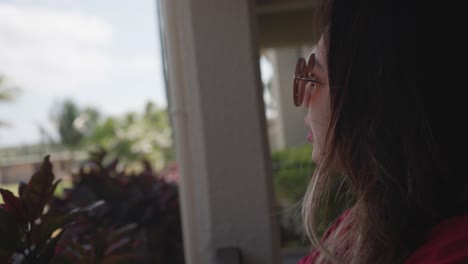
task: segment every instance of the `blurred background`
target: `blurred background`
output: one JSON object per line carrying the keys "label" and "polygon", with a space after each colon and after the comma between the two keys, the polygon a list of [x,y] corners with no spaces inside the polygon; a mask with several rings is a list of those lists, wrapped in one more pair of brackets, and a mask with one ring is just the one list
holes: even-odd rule
{"label": "blurred background", "polygon": [[[50,154],[56,178],[62,179],[55,193],[57,197],[64,197],[80,183],[75,176],[99,149],[107,157],[98,162],[118,160],[120,166],[114,170],[128,175],[142,173],[148,163],[154,172],[154,177],[178,186],[180,178],[174,145],[174,134],[168,103],[167,74],[164,69],[164,46],[162,37],[167,29],[162,24],[160,4],[154,0],[123,1],[118,0],[0,0],[0,186],[17,194],[19,182],[27,182],[33,173],[38,170],[45,155]],[[315,166],[311,161],[311,145],[306,143],[306,130],[302,122],[304,111],[293,106],[291,96],[292,76],[297,58],[307,56],[316,45],[311,32],[302,31],[311,21],[313,5],[307,1],[260,1],[256,2],[258,30],[258,51],[267,134],[277,218],[284,263],[294,263],[310,250],[302,235],[298,204],[307,187],[308,180]]]}

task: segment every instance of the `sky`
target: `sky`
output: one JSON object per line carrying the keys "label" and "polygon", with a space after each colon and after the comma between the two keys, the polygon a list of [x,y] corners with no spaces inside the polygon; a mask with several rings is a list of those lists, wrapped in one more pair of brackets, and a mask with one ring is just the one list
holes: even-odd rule
{"label": "sky", "polygon": [[10,123],[9,127],[0,129],[0,147],[38,142],[39,138],[38,124],[44,126],[46,130],[53,134],[54,129],[50,121],[54,106],[66,98],[72,98],[80,107],[91,106],[108,115],[116,115],[130,111],[141,111],[145,103],[150,100],[162,107],[167,105],[161,63],[161,54],[156,15],[155,0],[141,0],[135,1],[117,0],[0,0],[0,73],[7,77],[9,83],[21,87],[21,92],[14,102],[0,104],[0,120]]}
{"label": "sky", "polygon": [[[131,111],[141,111],[147,101],[151,101],[162,107],[167,106],[161,57],[161,49],[156,12],[156,0],[0,0],[0,73],[6,77],[9,84],[20,87],[21,91],[15,101],[0,104],[0,121],[9,123],[9,127],[0,127],[0,147],[15,146],[36,143],[40,140],[39,126],[43,127],[51,136],[57,137],[51,118],[58,103],[69,97],[81,107],[94,107],[105,115],[119,115]],[[264,58],[261,63],[264,72],[272,72]]]}

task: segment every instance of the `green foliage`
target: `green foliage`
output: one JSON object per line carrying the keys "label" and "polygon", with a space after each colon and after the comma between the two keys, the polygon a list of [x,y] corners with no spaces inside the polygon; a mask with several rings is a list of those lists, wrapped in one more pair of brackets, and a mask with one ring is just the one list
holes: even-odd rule
{"label": "green foliage", "polygon": [[87,139],[87,146],[100,146],[110,151],[114,158],[118,157],[120,161],[129,164],[128,168],[141,168],[140,160],[142,157],[149,162],[157,169],[162,169],[166,164],[174,159],[169,121],[167,110],[157,108],[154,104],[150,102],[146,104],[143,114],[133,113],[128,113],[121,118],[109,117],[98,123]]}
{"label": "green foliage", "polygon": [[274,183],[276,196],[280,203],[291,206],[299,202],[303,195],[305,194],[310,177],[315,168],[315,164],[311,161],[311,155],[312,151],[310,143],[299,147],[290,148],[280,151],[274,152],[271,157],[272,161],[274,179]]}
{"label": "green foliage", "polygon": [[57,128],[60,137],[61,143],[69,147],[73,148],[79,145],[82,141],[84,136],[82,132],[77,128],[76,123],[81,113],[81,111],[77,105],[73,101],[69,100],[65,100],[65,101],[55,108],[53,114],[52,118]]}
{"label": "green foliage", "polygon": [[273,172],[274,188],[278,209],[280,213],[279,218],[280,230],[282,247],[301,247],[305,246],[302,236],[303,232],[301,228],[301,224],[299,211],[300,207],[300,201],[307,189],[308,183],[315,167],[311,159],[312,148],[310,144],[274,152],[271,157]]}
{"label": "green foliage", "polygon": [[53,118],[60,136],[62,144],[75,149],[79,145],[81,149],[90,150],[96,146],[102,147],[109,150],[114,159],[118,157],[122,163],[127,163],[129,168],[137,170],[141,169],[140,159],[143,158],[151,163],[151,165],[157,169],[161,169],[174,159],[168,113],[165,109],[158,108],[155,104],[148,102],[145,106],[143,113],[137,113],[131,112],[119,117],[110,116],[105,118],[95,109],[90,107],[82,109],[77,106],[73,101],[67,100],[58,107],[54,108],[54,114]]}
{"label": "green foliage", "polygon": [[[301,201],[307,190],[309,182],[316,167],[315,163],[311,160],[312,148],[310,144],[305,145],[280,151],[274,152],[272,156],[275,196],[281,213],[279,217],[281,232],[282,243],[283,247],[301,247],[306,245],[303,239],[303,233],[300,212]],[[323,233],[326,227],[333,220],[344,210],[347,208],[350,197],[346,192],[347,188],[346,184],[342,182],[342,177],[336,173],[331,176],[331,196],[325,201],[323,206],[319,210],[319,233]]]}

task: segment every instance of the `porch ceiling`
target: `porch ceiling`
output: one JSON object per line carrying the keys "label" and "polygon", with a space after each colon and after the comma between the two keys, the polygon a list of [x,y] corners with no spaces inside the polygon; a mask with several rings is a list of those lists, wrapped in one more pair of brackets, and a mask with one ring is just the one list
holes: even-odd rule
{"label": "porch ceiling", "polygon": [[314,0],[256,0],[256,10],[258,22],[258,40],[261,48],[265,48],[287,46],[294,46],[315,43],[312,32],[313,26],[313,12],[316,5]]}

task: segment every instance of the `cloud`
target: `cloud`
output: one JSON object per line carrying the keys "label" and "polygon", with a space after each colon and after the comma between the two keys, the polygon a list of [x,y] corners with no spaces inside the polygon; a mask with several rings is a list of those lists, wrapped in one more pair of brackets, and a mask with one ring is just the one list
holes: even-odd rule
{"label": "cloud", "polygon": [[[28,142],[36,142],[40,139],[36,125],[41,124],[53,132],[49,119],[54,103],[70,97],[82,106],[91,106],[99,108],[103,114],[121,114],[128,111],[141,111],[146,101],[151,100],[162,106],[166,105],[164,82],[160,60],[160,54],[146,45],[134,45],[140,41],[151,41],[143,37],[155,31],[146,32],[142,29],[153,30],[145,26],[146,20],[134,21],[129,17],[108,15],[114,11],[111,0],[106,0],[111,7],[105,10],[93,9],[96,15],[85,12],[79,0],[10,0],[8,5],[0,0],[0,74],[6,74],[11,83],[21,87],[22,93],[12,104],[0,104],[0,116],[6,116],[5,121],[11,122],[13,126],[7,129],[0,130],[0,146],[21,144]],[[128,34],[128,23],[141,30],[138,34]],[[138,12],[145,12],[145,5],[139,6],[142,10],[137,9],[133,1],[130,5]]]}
{"label": "cloud", "polygon": [[25,5],[0,4],[0,63],[0,72],[5,74],[24,89],[53,91],[74,90],[84,85],[98,83],[106,79],[112,65],[112,59],[106,52],[106,47],[112,40],[112,29],[111,25],[98,17],[80,13],[75,11],[68,11],[36,7]]}
{"label": "cloud", "polygon": [[156,56],[152,57],[146,56],[133,56],[135,57],[123,58],[113,58],[113,70],[120,72],[131,71],[140,72],[157,71],[161,71],[161,67],[162,67],[160,62]]}

